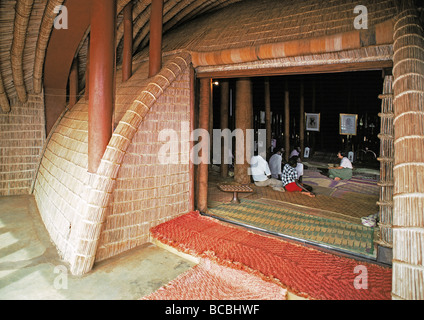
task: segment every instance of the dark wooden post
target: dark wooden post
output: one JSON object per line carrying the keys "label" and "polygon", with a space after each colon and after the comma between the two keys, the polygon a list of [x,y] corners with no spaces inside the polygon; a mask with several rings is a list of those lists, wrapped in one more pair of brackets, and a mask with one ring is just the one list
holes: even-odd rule
{"label": "dark wooden post", "polygon": [[127,81],[132,75],[132,63],[133,41],[133,32],[132,9],[132,2],[130,1],[125,7],[123,11],[124,36],[123,43],[123,51],[122,56],[123,54],[122,73],[122,82]]}
{"label": "dark wooden post", "polygon": [[[235,181],[241,184],[247,184],[251,182],[249,172],[248,172],[250,165],[250,159],[253,154],[251,143],[248,139],[247,132],[248,129],[253,129],[253,109],[252,86],[250,78],[241,78],[236,80],[236,108],[235,112],[236,120],[236,130],[241,129],[243,132],[243,139],[236,138],[236,146]],[[243,160],[240,164],[241,158]]]}
{"label": "dark wooden post", "polygon": [[[202,212],[207,212],[208,190],[208,174],[209,166],[208,162],[210,158],[209,153],[209,141],[205,141],[203,139],[199,142],[202,150],[198,153],[202,160],[198,166],[198,203],[197,208]],[[199,128],[209,131],[209,116],[212,86],[211,79],[205,78],[200,79],[200,94],[199,117]],[[206,152],[208,154],[203,154]]]}
{"label": "dark wooden post", "polygon": [[87,101],[88,101],[89,97],[89,78],[90,60],[90,34],[88,37],[87,57],[86,61],[85,80],[85,89],[84,96]]}
{"label": "dark wooden post", "polygon": [[[229,80],[221,80],[221,113],[220,124],[221,130],[228,129],[229,125],[229,118],[228,120],[229,114]],[[221,177],[226,178],[228,175],[228,164],[225,163],[225,161],[228,157],[229,150],[225,150],[224,145],[221,149],[221,165],[220,167]]]}
{"label": "dark wooden post", "polygon": [[272,136],[271,135],[272,131],[271,126],[271,110],[270,89],[270,84],[269,79],[267,76],[265,79],[265,117],[266,137],[266,143],[267,157],[268,159],[271,154],[271,149],[270,151],[271,144],[271,140]]}
{"label": "dark wooden post", "polygon": [[285,155],[286,160],[287,162],[291,151],[290,148],[290,113],[289,98],[289,94],[288,83],[286,80],[285,87],[285,105],[284,103],[285,111],[285,127],[284,129],[285,147],[286,150]]}
{"label": "dark wooden post", "polygon": [[302,81],[300,91],[300,115],[299,120],[300,118],[299,129],[300,144],[301,152],[300,157],[302,158],[304,150],[305,144],[305,117],[304,98],[304,84]]}
{"label": "dark wooden post", "polygon": [[78,100],[79,87],[78,80],[78,60],[76,59],[75,58],[72,64],[70,73],[69,78],[69,108],[70,108],[76,104]]}

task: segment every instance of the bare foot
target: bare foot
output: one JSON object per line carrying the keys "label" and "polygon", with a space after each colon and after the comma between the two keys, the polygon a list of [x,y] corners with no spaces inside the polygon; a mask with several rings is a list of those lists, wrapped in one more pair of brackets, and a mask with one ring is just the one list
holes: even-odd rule
{"label": "bare foot", "polygon": [[338,177],[335,177],[334,180],[336,181],[340,181],[342,179]]}

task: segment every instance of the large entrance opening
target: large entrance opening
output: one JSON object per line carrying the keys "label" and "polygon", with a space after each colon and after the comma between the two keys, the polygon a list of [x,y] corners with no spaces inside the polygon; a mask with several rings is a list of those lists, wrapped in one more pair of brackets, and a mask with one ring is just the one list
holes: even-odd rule
{"label": "large entrance opening", "polygon": [[[306,75],[280,76],[268,77],[269,81],[271,112],[271,135],[273,144],[285,147],[285,92],[287,84],[289,95],[289,103],[290,117],[289,122],[290,148],[301,145],[300,105],[303,91],[304,107],[304,113],[319,115],[319,122],[317,130],[310,130],[306,123],[304,127],[304,146],[311,149],[309,158],[324,154],[336,154],[341,150],[353,152],[355,162],[362,167],[379,169],[379,163],[376,159],[379,153],[380,141],[378,137],[380,130],[380,119],[378,115],[381,110],[381,101],[378,97],[382,93],[383,79],[381,71],[365,71],[361,72],[352,72]],[[265,77],[256,77],[252,79],[254,130],[265,129]],[[221,109],[221,79],[213,80],[213,129],[220,129]],[[351,135],[341,134],[340,129],[340,118],[342,114],[356,115],[356,133]],[[235,79],[229,79],[230,89],[230,107],[228,116],[230,129],[235,130]]]}
{"label": "large entrance opening", "polygon": [[[253,109],[252,127],[257,140],[259,129],[271,128],[270,142],[265,160],[269,161],[273,149],[282,147],[289,155],[294,147],[301,147],[301,159],[304,165],[303,183],[312,187],[317,197],[310,198],[298,193],[276,191],[268,187],[256,187],[251,178],[250,185],[253,192],[239,193],[240,203],[232,203],[233,193],[222,191],[221,185],[236,185],[234,177],[234,166],[230,165],[226,174],[222,175],[221,164],[212,163],[209,167],[208,214],[223,220],[309,244],[341,253],[376,260],[377,252],[378,229],[376,224],[370,226],[363,222],[372,217],[377,217],[379,212],[380,151],[381,101],[384,79],[384,71],[366,71],[259,77],[250,78]],[[237,129],[236,117],[237,99],[237,78],[212,80],[212,101],[210,129],[221,129],[222,110],[221,105],[227,97],[222,94],[222,83],[226,81],[228,88],[228,128],[232,131]],[[341,162],[337,155],[338,151],[345,151],[354,167],[352,180],[335,181],[324,174],[329,165],[336,166]],[[313,126],[307,122],[310,116],[317,122]],[[233,136],[232,151],[234,156],[236,142]],[[266,115],[267,103],[270,110],[270,119]],[[351,127],[344,126],[347,118]],[[283,157],[283,166],[288,157]]]}

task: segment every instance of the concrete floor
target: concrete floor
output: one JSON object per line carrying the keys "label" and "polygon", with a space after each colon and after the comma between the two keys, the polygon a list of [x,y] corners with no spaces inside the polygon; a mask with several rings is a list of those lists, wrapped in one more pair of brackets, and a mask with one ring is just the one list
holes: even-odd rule
{"label": "concrete floor", "polygon": [[0,197],[0,300],[131,300],[138,299],[152,292],[195,265],[195,263],[181,257],[150,243],[118,256],[96,264],[90,273],[81,277],[72,276],[68,271],[68,265],[61,260],[55,248],[52,244],[38,212],[34,198],[28,195],[22,196]]}

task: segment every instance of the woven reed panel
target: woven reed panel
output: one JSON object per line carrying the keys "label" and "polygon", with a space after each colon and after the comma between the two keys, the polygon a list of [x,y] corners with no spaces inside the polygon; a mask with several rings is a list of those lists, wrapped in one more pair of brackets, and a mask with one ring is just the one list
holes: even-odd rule
{"label": "woven reed panel", "polygon": [[394,151],[394,130],[393,121],[394,117],[393,104],[393,76],[386,76],[384,80],[383,89],[383,94],[381,95],[382,103],[381,113],[379,115],[381,119],[381,124],[379,137],[380,139],[380,156],[378,159],[380,162],[380,179],[379,183],[380,187],[380,198],[378,203],[380,207],[379,220],[379,227],[380,235],[378,241],[377,241],[380,245],[391,248],[393,244],[393,234],[392,230],[393,218],[393,192],[394,180],[393,173]]}
{"label": "woven reed panel", "polygon": [[[190,110],[189,69],[174,81],[165,91],[144,119],[127,150],[117,178],[115,188],[112,197],[111,212],[106,221],[95,260],[102,260],[150,241],[150,228],[189,211],[190,172],[187,158],[188,153]],[[164,143],[158,140],[159,132],[164,129],[172,129],[178,134],[178,140],[174,141],[179,150],[176,155],[181,161],[177,164],[160,164],[158,158],[159,152]],[[188,124],[182,129],[181,125],[184,123]]]}
{"label": "woven reed panel", "polygon": [[87,171],[88,155],[88,104],[84,101],[80,101],[64,116],[54,131],[47,143],[38,173],[34,188],[34,194],[40,214],[52,240],[56,246],[62,258],[68,261],[74,254],[71,232],[76,220],[80,219],[86,202],[87,185],[89,180],[89,175]]}
{"label": "woven reed panel", "polygon": [[424,299],[424,217],[423,213],[424,203],[424,124],[424,106],[422,97],[424,96],[424,56],[421,49],[416,51],[415,45],[422,42],[424,33],[420,21],[411,1],[403,1],[401,7],[402,9],[395,24],[394,39],[394,106],[395,148],[394,181],[393,242],[393,287],[392,294],[395,299]]}
{"label": "woven reed panel", "polygon": [[[342,0],[338,1],[320,1],[316,0],[306,1],[280,1],[270,0],[258,1],[242,1],[212,14],[207,15],[198,20],[186,24],[181,28],[175,30],[164,36],[164,52],[184,48],[195,51],[217,51],[244,47],[248,48],[256,45],[319,37],[351,31],[355,30],[353,22],[357,14],[352,13],[356,5],[363,5],[367,7],[369,16],[368,20],[370,25],[375,25],[393,18],[397,12],[393,2],[389,0],[367,1]],[[187,38],[187,34],[193,35]]]}
{"label": "woven reed panel", "polygon": [[0,195],[13,195],[28,194],[37,169],[38,164],[44,141],[44,103],[42,95],[29,95],[28,100],[25,104],[19,102],[16,97],[11,100],[12,107],[11,112],[6,114],[0,112]]}
{"label": "woven reed panel", "polygon": [[[62,258],[71,262],[75,256],[75,238],[72,234],[72,229],[82,217],[82,214],[86,208],[90,176],[87,171],[88,155],[88,102],[82,98],[70,111],[66,112],[58,124],[46,146],[34,187],[34,193],[40,213],[52,240],[55,244]],[[140,76],[136,75],[124,85],[118,83],[116,97],[119,112],[128,107],[140,93]]]}

